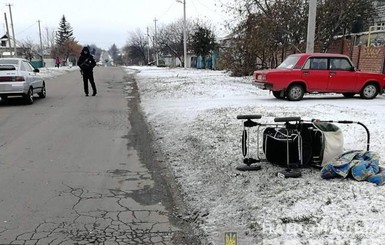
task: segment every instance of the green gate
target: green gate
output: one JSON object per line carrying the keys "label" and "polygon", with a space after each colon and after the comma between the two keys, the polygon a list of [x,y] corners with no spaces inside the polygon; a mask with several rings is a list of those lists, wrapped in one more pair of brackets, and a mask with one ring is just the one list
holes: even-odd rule
{"label": "green gate", "polygon": [[31,63],[34,67],[35,68],[41,68],[45,66],[44,62],[42,61],[44,60],[32,60]]}

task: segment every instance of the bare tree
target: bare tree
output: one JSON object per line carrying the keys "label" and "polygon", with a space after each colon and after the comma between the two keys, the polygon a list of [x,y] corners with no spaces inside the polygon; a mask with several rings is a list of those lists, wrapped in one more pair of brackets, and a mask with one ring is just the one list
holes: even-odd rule
{"label": "bare tree", "polygon": [[26,39],[27,40],[22,40],[17,43],[22,53],[21,55],[26,59],[30,60],[31,61],[37,53],[38,47],[37,45],[33,43],[33,41]]}
{"label": "bare tree", "polygon": [[307,22],[306,11],[302,4],[303,0],[291,0],[289,1],[247,1],[242,5],[236,5],[237,13],[241,14],[242,18],[237,27],[233,29],[232,46],[223,50],[221,54],[221,63],[226,69],[230,69],[234,75],[250,75],[254,70],[269,67],[275,67],[288,53],[301,52],[304,48]]}
{"label": "bare tree", "polygon": [[140,65],[142,64],[146,64],[147,56],[146,52],[148,45],[147,37],[140,29],[136,29],[136,31],[132,32],[129,33],[127,44],[123,47],[123,51],[125,52],[125,59],[128,64],[136,64]]}
{"label": "bare tree", "polygon": [[79,41],[73,40],[67,40],[65,43],[66,51],[68,52],[66,52],[68,60],[74,64],[76,64],[76,62],[78,58],[81,51],[82,47],[78,42]]}
{"label": "bare tree", "polygon": [[83,46],[79,45],[78,41],[74,40],[67,40],[59,47],[57,47],[51,50],[51,56],[54,57],[59,56],[63,57],[63,60],[66,61],[68,60],[73,63],[76,63],[76,61],[81,51],[82,47]]}
{"label": "bare tree", "polygon": [[[289,54],[295,52],[305,52],[306,31],[308,15],[308,0],[241,0],[232,2],[226,5],[228,12],[238,16],[239,22],[233,31],[235,37],[233,41],[234,47],[226,53],[227,60],[231,60],[227,55],[233,55],[235,60],[240,61],[229,64],[224,67],[250,74],[254,69],[258,69],[258,64],[264,67],[266,63],[270,67],[274,67],[284,58]],[[316,45],[321,48],[320,51],[326,52],[336,36],[350,33],[352,27],[352,23],[359,18],[365,21],[364,26],[371,22],[372,17],[375,13],[371,1],[363,0],[345,0],[341,1],[329,0],[318,0],[317,7]],[[234,65],[243,66],[242,69],[231,67]],[[239,57],[242,53],[247,56]],[[244,71],[245,65],[249,67]]]}
{"label": "bare tree", "polygon": [[50,29],[49,27],[46,27],[44,28],[45,32],[43,32],[43,39],[42,37],[43,42],[43,46],[49,49],[55,45],[55,33],[54,29]]}
{"label": "bare tree", "polygon": [[375,8],[371,1],[363,0],[339,1],[325,0],[321,0],[318,9],[316,39],[320,44],[322,51],[327,51],[335,36],[353,32],[352,31],[352,24],[356,21],[360,21],[363,28],[367,28],[373,22],[373,18],[377,15]]}
{"label": "bare tree", "polygon": [[[164,26],[160,28],[159,32],[157,35],[157,44],[161,53],[165,55],[170,55],[178,59],[183,66],[184,61],[183,57],[184,53],[183,38],[183,27],[184,29],[183,18],[177,21]],[[192,32],[192,27],[193,25],[191,21],[187,20],[186,23],[186,32],[188,48],[190,42],[189,38]]]}

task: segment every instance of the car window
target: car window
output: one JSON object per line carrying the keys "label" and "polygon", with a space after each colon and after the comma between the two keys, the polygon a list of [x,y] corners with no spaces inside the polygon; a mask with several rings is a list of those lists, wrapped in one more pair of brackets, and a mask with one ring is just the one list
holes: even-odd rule
{"label": "car window", "polygon": [[28,62],[23,61],[22,63],[22,67],[23,66],[25,71],[32,72],[33,72],[34,69],[32,67]]}
{"label": "car window", "polygon": [[11,70],[16,70],[15,66],[13,65],[1,65],[0,63],[0,71]]}
{"label": "car window", "polygon": [[351,64],[347,59],[343,58],[331,58],[330,61],[330,69],[333,70],[350,70],[352,69],[352,65]]}
{"label": "car window", "polygon": [[26,69],[23,62],[21,62],[20,67],[21,72],[22,71],[26,71]]}
{"label": "car window", "polygon": [[318,70],[327,70],[327,58],[322,58],[312,57],[314,58],[309,58],[305,64],[303,68],[303,69]]}
{"label": "car window", "polygon": [[289,69],[294,67],[297,63],[300,57],[301,56],[295,55],[290,55],[292,56],[288,56],[277,68],[278,69]]}

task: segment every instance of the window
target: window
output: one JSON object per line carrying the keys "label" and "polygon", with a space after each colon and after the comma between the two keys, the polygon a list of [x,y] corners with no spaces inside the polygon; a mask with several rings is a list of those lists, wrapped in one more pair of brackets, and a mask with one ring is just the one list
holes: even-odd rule
{"label": "window", "polygon": [[25,65],[24,67],[24,62],[21,62],[20,66],[20,70],[23,71],[27,71]]}
{"label": "window", "polygon": [[352,65],[351,64],[347,59],[343,58],[331,58],[330,61],[330,69],[333,70],[350,70],[352,69]]}
{"label": "window", "polygon": [[298,61],[300,57],[301,56],[295,55],[291,55],[287,57],[277,68],[278,69],[282,69],[293,68],[296,64]]}
{"label": "window", "polygon": [[13,65],[0,65],[0,71],[12,70],[16,70],[15,66]]}
{"label": "window", "polygon": [[28,71],[29,72],[33,72],[33,70],[34,70],[30,64],[24,61],[22,62],[22,66],[24,66],[24,70]]}
{"label": "window", "polygon": [[307,62],[305,64],[303,68],[303,69],[318,70],[327,70],[327,58],[319,58],[315,57],[313,58],[309,58]]}

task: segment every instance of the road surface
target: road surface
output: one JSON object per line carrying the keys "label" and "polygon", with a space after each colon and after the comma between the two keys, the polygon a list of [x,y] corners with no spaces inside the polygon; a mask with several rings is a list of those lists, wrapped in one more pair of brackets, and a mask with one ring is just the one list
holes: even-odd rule
{"label": "road surface", "polygon": [[0,105],[0,244],[180,244],[191,244],[189,227],[177,218],[181,203],[170,174],[162,161],[153,153],[154,149],[151,145],[151,139],[138,106],[138,95],[134,79],[121,68],[96,67],[95,78],[99,93],[94,97],[84,95],[80,73],[75,71],[53,79],[46,79],[47,98],[43,99],[36,98],[34,105],[24,105],[21,99],[10,98]]}

